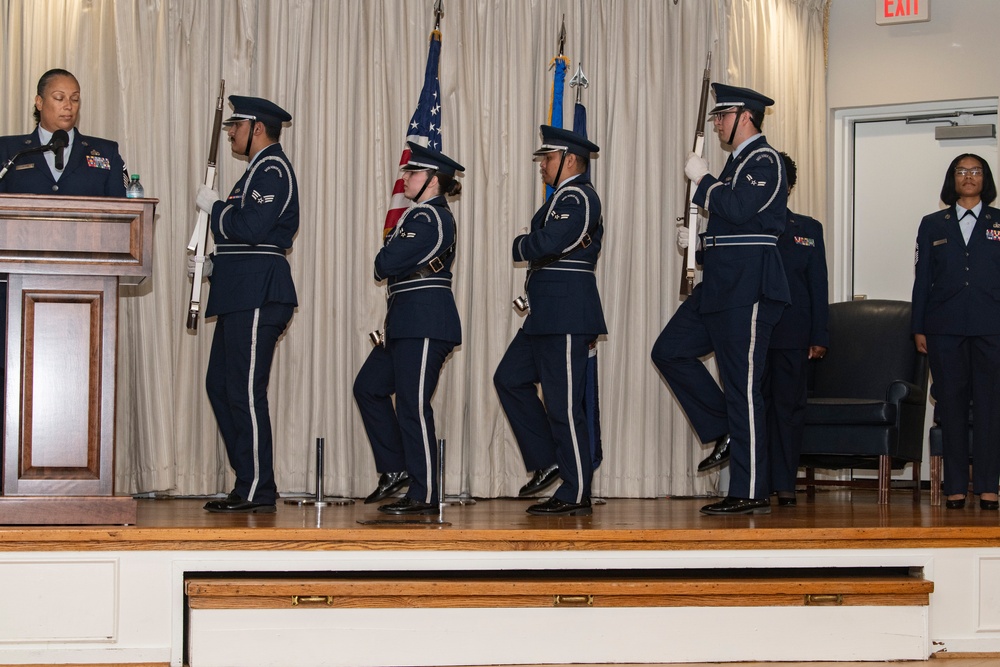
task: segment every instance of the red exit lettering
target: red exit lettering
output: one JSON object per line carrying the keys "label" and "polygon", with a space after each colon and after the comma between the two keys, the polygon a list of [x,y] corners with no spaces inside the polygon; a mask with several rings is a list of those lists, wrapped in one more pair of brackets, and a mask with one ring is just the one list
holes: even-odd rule
{"label": "red exit lettering", "polygon": [[884,0],[884,11],[883,15],[886,17],[894,17],[909,16],[913,14],[919,14],[919,0]]}
{"label": "red exit lettering", "polygon": [[929,8],[930,0],[882,0],[876,0],[876,23],[882,25],[893,23],[905,23],[929,20]]}

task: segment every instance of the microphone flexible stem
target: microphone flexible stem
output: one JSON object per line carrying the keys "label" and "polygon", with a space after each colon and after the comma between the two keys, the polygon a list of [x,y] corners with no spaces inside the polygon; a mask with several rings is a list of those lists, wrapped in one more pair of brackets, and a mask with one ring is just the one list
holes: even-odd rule
{"label": "microphone flexible stem", "polygon": [[14,163],[20,158],[26,155],[38,152],[44,152],[52,149],[51,143],[43,146],[34,147],[15,153],[12,157],[7,160],[2,169],[0,169],[0,180],[4,177]]}

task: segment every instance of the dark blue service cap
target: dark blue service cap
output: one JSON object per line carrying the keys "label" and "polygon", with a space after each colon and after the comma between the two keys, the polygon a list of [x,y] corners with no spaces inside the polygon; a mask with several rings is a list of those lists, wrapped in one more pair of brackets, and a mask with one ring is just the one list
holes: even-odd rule
{"label": "dark blue service cap", "polygon": [[255,120],[268,125],[279,126],[283,123],[291,121],[292,118],[290,114],[272,102],[262,98],[232,95],[228,97],[233,106],[233,114],[223,122],[227,125],[232,124],[245,120]]}
{"label": "dark blue service cap", "polygon": [[751,89],[739,87],[718,83],[712,83],[712,87],[715,94],[716,103],[709,113],[715,114],[742,107],[751,110],[763,113],[766,107],[774,104],[774,100]]}
{"label": "dark blue service cap", "polygon": [[439,151],[408,141],[407,144],[410,150],[410,156],[408,162],[401,169],[405,171],[411,171],[434,170],[441,175],[453,175],[457,172],[464,172],[464,167]]}
{"label": "dark blue service cap", "polygon": [[564,151],[589,158],[595,156],[600,150],[598,146],[581,135],[568,130],[547,125],[540,125],[542,141],[541,147],[532,154],[537,157],[553,151]]}

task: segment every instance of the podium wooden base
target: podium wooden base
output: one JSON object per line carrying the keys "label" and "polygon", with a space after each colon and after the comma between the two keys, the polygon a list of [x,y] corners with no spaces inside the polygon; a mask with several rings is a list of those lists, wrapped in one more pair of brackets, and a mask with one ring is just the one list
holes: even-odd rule
{"label": "podium wooden base", "polygon": [[124,525],[136,523],[137,509],[137,501],[129,496],[2,496],[0,500],[0,525]]}

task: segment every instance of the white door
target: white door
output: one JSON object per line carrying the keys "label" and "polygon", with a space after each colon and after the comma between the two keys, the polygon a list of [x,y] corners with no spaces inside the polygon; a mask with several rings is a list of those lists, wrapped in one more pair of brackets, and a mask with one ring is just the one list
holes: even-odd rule
{"label": "white door", "polygon": [[[853,294],[874,298],[910,301],[911,296],[916,233],[922,217],[943,207],[939,197],[947,168],[954,157],[965,152],[983,156],[997,177],[997,139],[935,140],[935,127],[943,124],[907,123],[905,119],[858,121],[854,127],[853,279]],[[975,124],[997,124],[996,105],[991,114],[974,117]]]}

